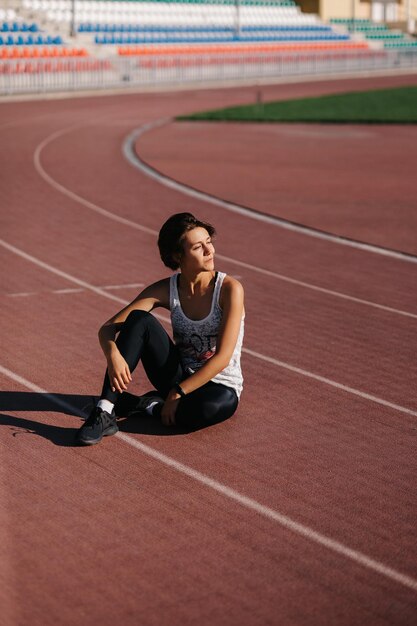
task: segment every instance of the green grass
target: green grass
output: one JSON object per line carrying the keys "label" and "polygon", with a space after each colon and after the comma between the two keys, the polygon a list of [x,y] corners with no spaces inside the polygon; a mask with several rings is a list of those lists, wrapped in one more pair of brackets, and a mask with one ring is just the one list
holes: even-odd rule
{"label": "green grass", "polygon": [[176,119],[183,120],[236,121],[241,122],[304,122],[327,123],[404,123],[413,124],[417,122],[417,87],[402,87],[395,89],[388,89],[333,95],[311,98],[274,102],[256,103],[252,105],[235,107],[204,112],[188,116],[182,116]]}

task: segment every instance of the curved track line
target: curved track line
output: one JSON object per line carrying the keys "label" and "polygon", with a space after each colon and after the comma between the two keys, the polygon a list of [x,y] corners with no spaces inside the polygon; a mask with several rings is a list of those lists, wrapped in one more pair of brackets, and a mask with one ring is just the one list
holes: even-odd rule
{"label": "curved track line", "polygon": [[163,174],[142,160],[134,148],[136,140],[143,135],[173,120],[161,119],[138,128],[131,132],[125,140],[123,146],[123,152],[128,161],[135,167],[161,184],[189,196],[215,205],[238,214],[307,236],[324,240],[328,242],[351,247],[364,251],[378,254],[399,260],[417,263],[417,256],[399,251],[363,242],[317,229],[281,218],[250,208],[227,201],[179,182]]}
{"label": "curved track line", "polygon": [[[119,431],[115,436],[127,444],[152,458],[200,483],[246,508],[251,510],[268,519],[276,522],[286,529],[326,548],[368,569],[414,591],[417,591],[417,580],[402,573],[366,555],[314,530],[310,527],[300,523],[289,517],[248,497],[199,471],[139,441],[131,436]],[[33,391],[44,394],[58,406],[72,413],[86,417],[80,410],[10,370],[0,365],[0,373]]]}
{"label": "curved track line", "polygon": [[73,200],[83,205],[87,208],[107,218],[149,234],[154,235],[158,233],[154,230],[131,221],[106,210],[98,205],[89,201],[68,189],[54,180],[45,170],[41,164],[40,155],[44,147],[57,138],[75,129],[87,125],[84,121],[82,124],[75,124],[55,132],[50,135],[39,144],[35,150],[34,155],[34,164],[36,170],[47,183],[57,190]]}
{"label": "curved track line", "polygon": [[[42,166],[41,159],[42,150],[50,143],[59,137],[71,131],[84,125],[85,123],[80,124],[75,124],[55,132],[44,139],[36,148],[34,154],[34,161],[35,169],[44,180],[56,190],[89,209],[107,218],[127,226],[157,237],[159,233],[155,230],[147,227],[111,212],[89,201],[68,189],[53,179]],[[240,267],[304,288],[381,310],[400,315],[417,319],[417,314],[412,313],[363,299],[308,283],[293,278],[226,256],[220,254],[216,254],[217,258],[234,264]],[[160,124],[165,123],[164,119]],[[150,125],[144,125],[145,128]]]}
{"label": "curved track line", "polygon": [[[303,376],[308,377],[351,394],[403,413],[409,415],[417,417],[417,412],[402,406],[390,402],[373,395],[367,393],[350,387],[300,368],[287,363],[251,350],[247,348],[241,348],[243,352],[255,358],[288,370]],[[118,302],[124,306],[130,302],[92,285],[44,262],[21,250],[1,239],[0,240],[0,245],[11,252],[42,268],[82,287],[104,297]],[[155,316],[166,322],[170,322],[170,319],[166,316],[156,313]]]}

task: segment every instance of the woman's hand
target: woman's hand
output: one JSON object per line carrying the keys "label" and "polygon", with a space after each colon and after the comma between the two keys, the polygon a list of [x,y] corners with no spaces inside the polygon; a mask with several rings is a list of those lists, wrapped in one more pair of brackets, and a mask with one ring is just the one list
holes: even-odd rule
{"label": "woman's hand", "polygon": [[161,413],[161,417],[162,423],[166,426],[175,425],[175,416],[181,396],[174,388],[169,393],[162,408]]}
{"label": "woman's hand", "polygon": [[122,354],[117,350],[112,353],[108,360],[108,373],[112,391],[116,391],[120,393],[127,390],[127,386],[132,380],[130,369]]}

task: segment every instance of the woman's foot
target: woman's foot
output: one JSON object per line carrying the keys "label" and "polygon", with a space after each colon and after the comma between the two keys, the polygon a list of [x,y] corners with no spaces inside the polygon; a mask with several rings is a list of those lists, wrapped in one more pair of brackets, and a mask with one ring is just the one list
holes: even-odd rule
{"label": "woman's foot", "polygon": [[76,440],[80,443],[86,445],[93,445],[99,443],[103,437],[113,435],[119,431],[118,427],[116,423],[116,415],[113,410],[111,414],[96,406],[92,410],[89,416],[76,435]]}
{"label": "woman's foot", "polygon": [[131,407],[128,413],[128,417],[131,416],[140,414],[145,415],[152,415],[155,406],[164,404],[163,398],[159,396],[154,393],[149,393],[136,398],[134,406]]}

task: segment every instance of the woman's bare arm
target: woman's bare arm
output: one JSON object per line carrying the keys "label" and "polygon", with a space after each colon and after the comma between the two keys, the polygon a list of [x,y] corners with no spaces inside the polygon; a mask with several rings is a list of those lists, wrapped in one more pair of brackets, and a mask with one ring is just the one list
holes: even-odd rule
{"label": "woman's bare arm", "polygon": [[122,309],[103,324],[99,330],[98,334],[101,347],[107,360],[109,377],[111,382],[112,390],[120,393],[126,390],[129,383],[132,379],[128,364],[118,350],[115,340],[117,335],[131,311],[140,310],[149,312],[158,307],[169,308],[169,278],[157,282],[145,288],[132,302]]}
{"label": "woman's bare arm", "polygon": [[[223,283],[221,297],[221,306],[223,311],[222,322],[217,339],[216,352],[199,370],[180,383],[185,394],[188,394],[205,384],[225,368],[229,363],[233,354],[238,338],[242,317],[244,313],[244,291],[242,285],[235,279],[227,277]],[[167,398],[161,413],[162,420],[166,424],[171,424],[175,422],[175,413],[180,396],[176,391],[172,389]]]}

